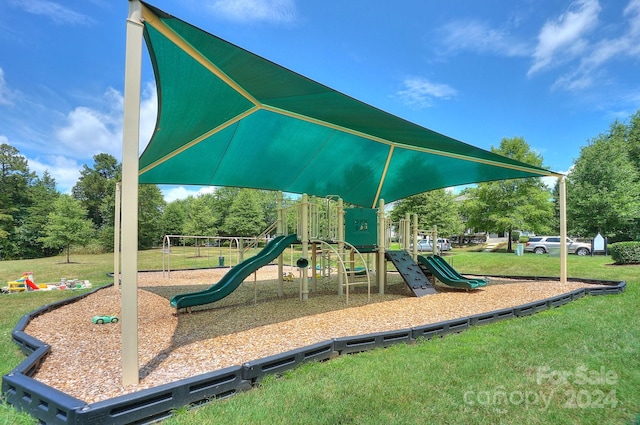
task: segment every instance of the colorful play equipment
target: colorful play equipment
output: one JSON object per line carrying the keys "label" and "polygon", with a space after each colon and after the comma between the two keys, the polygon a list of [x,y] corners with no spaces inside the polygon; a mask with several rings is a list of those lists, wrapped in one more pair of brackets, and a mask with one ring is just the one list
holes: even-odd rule
{"label": "colorful play equipment", "polygon": [[66,290],[67,289],[86,289],[92,287],[91,283],[87,280],[69,279],[61,278],[60,282],[54,283],[47,283],[35,284],[34,281],[33,272],[25,272],[21,278],[14,281],[7,282],[7,286],[2,288],[2,292],[10,293],[14,293],[30,291]]}
{"label": "colorful play equipment", "polygon": [[[14,281],[7,282],[7,290],[9,293],[22,292],[30,290],[40,290],[41,288],[33,282],[33,272],[24,272],[21,278],[17,279]],[[43,288],[46,289],[46,284]]]}

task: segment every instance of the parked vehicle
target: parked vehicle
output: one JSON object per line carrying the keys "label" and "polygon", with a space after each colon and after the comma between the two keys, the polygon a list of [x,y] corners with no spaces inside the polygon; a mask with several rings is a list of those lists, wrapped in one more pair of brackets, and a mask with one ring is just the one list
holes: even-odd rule
{"label": "parked vehicle", "polygon": [[[429,252],[433,251],[432,245],[430,239],[422,239],[418,241],[417,248],[418,252]],[[438,238],[438,247],[440,251],[447,251],[451,250],[451,245],[448,239],[444,238]],[[413,250],[413,243],[409,249]]]}
{"label": "parked vehicle", "polygon": [[[525,251],[540,254],[548,253],[551,249],[555,248],[559,249],[561,240],[560,236],[536,236],[534,237],[530,237],[525,246]],[[578,242],[568,238],[566,238],[567,253],[574,253],[578,255],[589,255],[591,251],[591,245],[587,243]]]}

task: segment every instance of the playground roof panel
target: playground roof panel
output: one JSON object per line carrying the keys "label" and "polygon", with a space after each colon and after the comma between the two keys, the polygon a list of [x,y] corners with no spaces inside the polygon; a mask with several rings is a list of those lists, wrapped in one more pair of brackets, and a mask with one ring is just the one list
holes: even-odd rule
{"label": "playground roof panel", "polygon": [[140,183],[235,186],[278,190],[319,196],[340,195],[346,202],[369,207],[376,206],[379,199],[390,202],[415,194],[439,188],[484,181],[556,175],[552,172],[507,158],[448,137],[375,108],[289,70],[236,46],[144,3],[143,11],[145,38],[155,74],[158,93],[158,118],[152,139],[140,158]]}

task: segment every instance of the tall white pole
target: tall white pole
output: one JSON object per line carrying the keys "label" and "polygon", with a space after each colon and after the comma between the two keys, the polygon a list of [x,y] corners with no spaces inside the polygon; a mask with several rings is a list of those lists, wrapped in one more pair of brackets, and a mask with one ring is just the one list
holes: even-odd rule
{"label": "tall white pole", "polygon": [[[301,209],[302,207],[301,218],[301,225],[302,231],[301,240],[302,250],[301,255],[303,259],[308,259],[309,230],[309,224],[308,220],[309,212],[309,203],[308,196],[306,193],[302,195]],[[303,267],[301,270],[301,301],[308,301],[308,295],[309,293],[307,267]]]}
{"label": "tall white pole", "polygon": [[[337,229],[338,251],[339,261],[343,261],[345,253],[344,246],[345,237],[344,214],[344,203],[342,198],[338,198],[337,215]],[[338,264],[337,268],[338,284],[338,295],[343,295],[343,287],[345,280],[345,276],[344,271]]]}
{"label": "tall white pole", "polygon": [[[280,190],[277,194],[277,227],[276,231],[278,236],[285,234],[284,230],[285,228],[284,224],[283,205],[283,194]],[[283,297],[284,282],[283,279],[284,252],[278,256],[278,297]]]}
{"label": "tall white pole", "polygon": [[417,261],[418,251],[418,214],[414,212],[413,217],[413,225],[412,240],[413,244],[412,257],[414,261]]}
{"label": "tall white pole", "polygon": [[376,276],[380,295],[384,295],[384,289],[386,277],[385,262],[385,237],[386,233],[385,218],[385,204],[383,199],[379,199],[378,220],[378,261],[376,269]]}
{"label": "tall white pole", "polygon": [[[562,175],[559,179],[559,201],[560,215],[559,219],[560,223],[560,237],[561,241],[566,241],[567,236],[566,213],[566,177]],[[567,248],[566,243],[560,242],[560,280],[563,284],[567,282]]]}
{"label": "tall white pole", "polygon": [[142,5],[138,0],[129,0],[129,15],[127,20],[125,74],[122,167],[122,291],[121,299],[122,307],[122,377],[124,386],[135,385],[139,382],[138,334],[137,254],[138,240],[138,165],[141,75],[143,28],[141,23]]}
{"label": "tall white pole", "polygon": [[120,290],[120,239],[121,217],[121,182],[117,182],[115,189],[115,202],[114,225],[114,290]]}
{"label": "tall white pole", "polygon": [[403,230],[402,238],[403,242],[403,248],[408,252],[409,252],[411,244],[410,243],[411,219],[411,215],[407,212],[405,215]]}

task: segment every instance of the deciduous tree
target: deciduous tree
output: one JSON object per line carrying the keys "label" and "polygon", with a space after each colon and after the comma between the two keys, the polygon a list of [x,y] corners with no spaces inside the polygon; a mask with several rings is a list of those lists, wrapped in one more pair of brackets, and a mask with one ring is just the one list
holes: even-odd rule
{"label": "deciduous tree", "polygon": [[237,197],[233,200],[224,224],[225,233],[238,236],[256,236],[262,232],[266,226],[264,218],[264,213],[256,192],[249,189],[241,189]]}
{"label": "deciduous tree", "polygon": [[418,215],[420,229],[429,230],[435,225],[439,234],[446,237],[460,233],[463,229],[463,225],[459,211],[459,204],[456,200],[456,196],[443,189],[440,189],[411,196],[397,201],[391,213],[392,220],[395,221],[405,218],[406,213]]}
{"label": "deciduous tree", "polygon": [[[121,171],[121,166],[114,156],[104,153],[100,153],[93,157],[94,163],[92,168],[85,164],[81,171],[81,175],[76,184],[72,190],[73,198],[80,200],[88,211],[88,215],[94,224],[95,229],[99,229],[104,225],[111,225],[113,222],[114,196],[116,182],[120,181]],[[111,216],[106,216],[104,212],[111,212]]]}
{"label": "deciduous tree", "polygon": [[629,128],[620,122],[614,122],[607,133],[598,136],[581,149],[580,155],[567,179],[567,208],[568,224],[573,233],[580,236],[593,236],[598,232],[611,238],[626,239],[640,236],[636,225],[640,216],[640,176],[638,166],[634,161],[638,147],[629,140]]}
{"label": "deciduous tree", "polygon": [[87,218],[87,211],[80,202],[74,199],[69,195],[64,194],[57,199],[54,206],[54,211],[49,214],[47,223],[44,229],[47,236],[41,238],[42,243],[47,247],[56,248],[64,248],[66,252],[66,263],[70,262],[70,248],[75,245],[86,246],[90,241],[94,234],[94,230],[91,220]]}
{"label": "deciduous tree", "polygon": [[[508,251],[512,250],[512,243],[511,233],[515,230],[529,230],[537,232],[547,232],[553,216],[553,207],[550,190],[545,185],[540,178],[523,178],[525,179],[505,180],[478,184],[477,188],[472,188],[467,191],[468,197],[464,204],[465,214],[468,218],[469,227],[491,232],[504,232],[508,234]],[[522,137],[503,138],[498,148],[491,147],[492,152],[538,167],[543,167],[543,160],[542,156],[533,151]]]}

